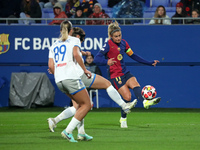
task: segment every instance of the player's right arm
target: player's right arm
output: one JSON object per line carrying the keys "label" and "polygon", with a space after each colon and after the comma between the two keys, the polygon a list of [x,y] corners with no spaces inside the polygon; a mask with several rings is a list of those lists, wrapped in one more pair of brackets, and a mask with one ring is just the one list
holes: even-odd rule
{"label": "player's right arm", "polygon": [[52,74],[54,74],[54,62],[53,58],[49,58],[48,64],[49,70],[51,73]]}
{"label": "player's right arm", "polygon": [[109,66],[113,65],[116,61],[115,62],[114,58],[106,58],[107,54],[108,53],[110,48],[109,49],[109,45],[107,41],[104,45],[94,58],[94,63],[96,63],[98,65],[109,65]]}

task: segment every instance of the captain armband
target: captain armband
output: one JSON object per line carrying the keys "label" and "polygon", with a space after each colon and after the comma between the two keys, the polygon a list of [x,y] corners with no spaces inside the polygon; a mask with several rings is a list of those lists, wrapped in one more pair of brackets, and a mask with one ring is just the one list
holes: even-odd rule
{"label": "captain armband", "polygon": [[131,48],[129,48],[126,52],[127,55],[129,56],[133,55],[134,52],[133,52]]}

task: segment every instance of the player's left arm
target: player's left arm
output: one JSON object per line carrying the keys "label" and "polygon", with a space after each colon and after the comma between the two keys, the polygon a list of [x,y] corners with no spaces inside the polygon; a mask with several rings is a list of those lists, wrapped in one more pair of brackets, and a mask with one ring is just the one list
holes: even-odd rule
{"label": "player's left arm", "polygon": [[152,61],[148,61],[144,59],[138,55],[133,52],[131,48],[130,47],[127,51],[126,49],[126,54],[131,58],[136,61],[140,63],[144,63],[143,64],[156,66],[156,64],[160,61],[156,60]]}
{"label": "player's left arm", "polygon": [[129,45],[125,40],[126,46],[126,50],[125,51],[128,56],[134,60],[140,63],[144,63],[143,64],[156,66],[156,64],[160,61],[156,60],[152,61],[148,61],[144,59],[138,55],[134,53],[132,49],[131,49]]}
{"label": "player's left arm", "polygon": [[84,64],[81,56],[80,55],[80,51],[78,46],[74,46],[73,51],[73,57],[75,58],[77,62],[83,70],[85,74],[86,74],[88,78],[91,78],[92,75],[90,71],[87,70]]}

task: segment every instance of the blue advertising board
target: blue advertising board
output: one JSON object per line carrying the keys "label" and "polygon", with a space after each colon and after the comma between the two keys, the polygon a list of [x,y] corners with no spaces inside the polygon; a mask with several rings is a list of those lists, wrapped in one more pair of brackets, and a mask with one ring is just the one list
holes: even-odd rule
{"label": "blue advertising board", "polygon": [[[142,56],[147,59],[151,60],[155,58],[160,60],[162,62],[199,62],[199,57],[198,57],[200,46],[198,42],[200,27],[199,25],[193,26],[128,26],[122,26],[122,37],[127,41],[134,51],[136,53]],[[46,63],[48,56],[48,49],[53,42],[59,37],[59,26],[1,26],[0,31],[1,43],[4,43],[7,37],[8,42],[4,44],[8,47],[0,48],[0,54],[0,63]],[[82,26],[86,33],[86,37],[85,41],[82,45],[83,49],[90,51],[95,55],[102,46],[107,39],[107,26]],[[132,59],[127,59],[127,62],[132,62]],[[4,53],[1,52],[4,48]]]}
{"label": "blue advertising board", "polygon": [[[199,66],[200,64],[200,50],[199,37],[200,25],[187,25],[155,26],[134,25],[130,26],[121,26],[122,36],[129,44],[135,53],[150,61],[156,59],[160,61],[160,64],[156,67],[142,66],[127,56],[124,58],[130,71],[136,76],[141,86],[148,84],[154,85],[157,89],[158,95],[162,97],[161,103],[155,107],[178,108],[200,108],[199,93],[194,91],[196,90],[200,84],[199,76],[200,72]],[[48,49],[54,41],[58,38],[60,33],[59,26],[50,26],[44,25],[42,26],[0,26],[0,77],[6,81],[7,85],[0,89],[0,107],[8,106],[9,92],[9,85],[12,72],[46,72],[56,89],[55,106],[63,106],[69,104],[68,98],[58,90],[54,82],[53,76],[48,74],[47,70],[48,54]],[[84,43],[82,43],[82,48],[90,52],[95,55],[101,48],[107,40],[107,26],[80,26],[86,31],[86,38]],[[100,100],[100,107],[118,107],[115,103],[110,100],[105,90],[100,90],[99,98]],[[104,77],[107,77],[106,72],[106,66],[100,66]],[[139,102],[138,107],[143,106]]]}

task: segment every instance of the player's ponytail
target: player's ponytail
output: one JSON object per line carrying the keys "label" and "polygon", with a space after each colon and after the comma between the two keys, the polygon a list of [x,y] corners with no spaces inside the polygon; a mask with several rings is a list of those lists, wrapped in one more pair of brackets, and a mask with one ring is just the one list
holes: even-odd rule
{"label": "player's ponytail", "polygon": [[70,21],[63,21],[60,26],[61,35],[60,36],[60,40],[63,41],[67,40],[69,33],[72,27],[72,25]]}
{"label": "player's ponytail", "polygon": [[117,31],[121,31],[121,28],[120,28],[118,23],[115,19],[115,22],[113,22],[109,25],[108,26],[108,38],[110,39],[113,33]]}

